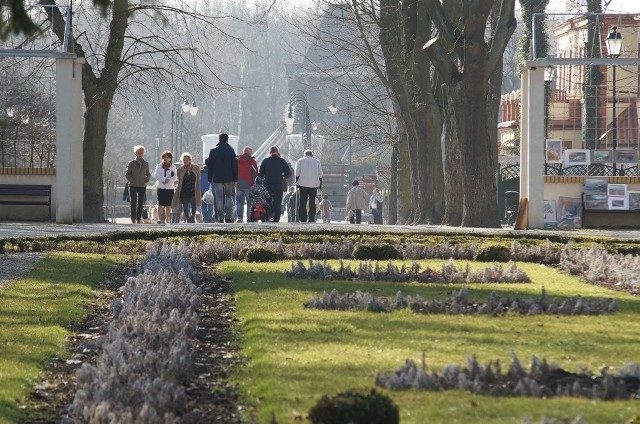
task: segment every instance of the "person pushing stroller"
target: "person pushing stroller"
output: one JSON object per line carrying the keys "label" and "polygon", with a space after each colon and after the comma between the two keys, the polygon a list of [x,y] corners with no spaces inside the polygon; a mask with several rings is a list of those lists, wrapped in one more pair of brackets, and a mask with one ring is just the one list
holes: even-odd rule
{"label": "person pushing stroller", "polygon": [[249,223],[258,221],[267,222],[270,212],[270,196],[269,192],[263,183],[263,179],[259,177],[256,177],[254,185],[248,191],[248,198],[251,206],[249,215],[247,219]]}

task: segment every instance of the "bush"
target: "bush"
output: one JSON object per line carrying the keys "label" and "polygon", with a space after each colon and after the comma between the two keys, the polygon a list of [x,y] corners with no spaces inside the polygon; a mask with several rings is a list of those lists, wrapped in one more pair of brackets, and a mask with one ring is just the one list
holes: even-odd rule
{"label": "bush", "polygon": [[275,261],[281,259],[279,253],[271,249],[261,246],[249,246],[241,249],[238,255],[240,260],[244,260],[248,262],[270,262]]}
{"label": "bush", "polygon": [[389,244],[372,244],[366,245],[360,244],[355,247],[352,255],[354,259],[367,260],[383,260],[398,259],[402,257],[399,251],[393,246]]}
{"label": "bush", "polygon": [[314,424],[352,423],[355,424],[395,424],[399,423],[399,412],[397,407],[392,400],[388,397],[379,393],[373,388],[370,392],[365,392],[350,390],[336,395],[332,397],[323,396],[318,402],[309,412],[309,419]]}
{"label": "bush", "polygon": [[511,253],[509,247],[499,243],[493,242],[485,242],[480,245],[477,250],[474,256],[474,260],[485,262],[508,262],[511,258]]}

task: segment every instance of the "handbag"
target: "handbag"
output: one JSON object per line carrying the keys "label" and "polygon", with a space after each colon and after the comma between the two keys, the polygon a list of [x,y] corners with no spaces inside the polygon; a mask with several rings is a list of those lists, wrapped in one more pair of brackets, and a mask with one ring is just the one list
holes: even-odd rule
{"label": "handbag", "polygon": [[282,191],[284,192],[288,192],[288,183],[287,179],[283,178],[282,183]]}
{"label": "handbag", "polygon": [[214,202],[214,195],[212,189],[208,189],[203,195],[202,198],[202,202],[206,204],[213,204]]}
{"label": "handbag", "polygon": [[142,210],[142,219],[146,220],[149,219],[147,207],[145,205]]}

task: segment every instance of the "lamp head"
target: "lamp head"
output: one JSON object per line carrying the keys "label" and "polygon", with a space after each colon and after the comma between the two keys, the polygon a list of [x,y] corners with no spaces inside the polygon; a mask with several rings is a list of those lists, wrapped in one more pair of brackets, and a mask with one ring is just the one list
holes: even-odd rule
{"label": "lamp head", "polygon": [[334,115],[337,113],[338,109],[335,103],[335,99],[333,99],[330,106],[328,108],[329,112],[333,115]]}
{"label": "lamp head", "polygon": [[617,27],[613,26],[611,30],[606,39],[605,38],[605,42],[607,49],[609,57],[619,57],[622,51],[623,43],[623,37],[621,33],[617,31]]}
{"label": "lamp head", "polygon": [[284,119],[285,124],[285,128],[288,134],[291,134],[293,130],[294,121],[293,110],[291,101],[289,101],[288,105],[287,114]]}
{"label": "lamp head", "polygon": [[544,81],[547,82],[552,82],[555,76],[556,68],[553,66],[549,66],[544,69]]}

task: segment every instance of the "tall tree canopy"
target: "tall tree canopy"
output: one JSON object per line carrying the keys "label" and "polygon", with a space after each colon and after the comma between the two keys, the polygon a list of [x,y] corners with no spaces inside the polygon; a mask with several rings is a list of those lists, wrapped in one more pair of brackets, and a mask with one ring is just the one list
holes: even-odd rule
{"label": "tall tree canopy", "polygon": [[[11,34],[21,34],[32,35],[36,33],[41,29],[39,25],[33,22],[28,13],[24,0],[9,0],[0,2],[0,39],[4,39]],[[105,16],[112,0],[92,0],[94,5],[98,6]]]}

